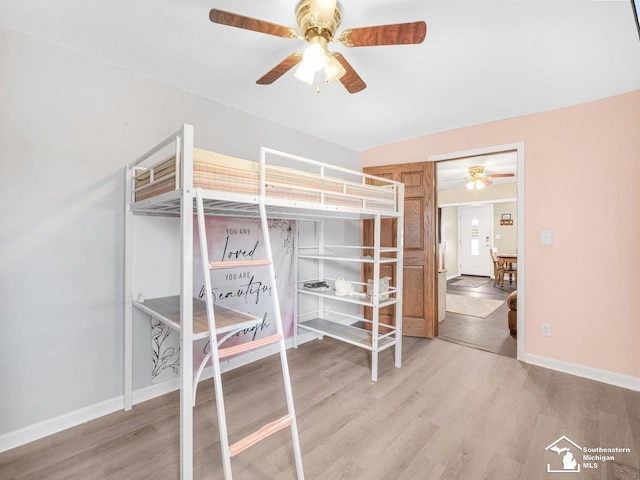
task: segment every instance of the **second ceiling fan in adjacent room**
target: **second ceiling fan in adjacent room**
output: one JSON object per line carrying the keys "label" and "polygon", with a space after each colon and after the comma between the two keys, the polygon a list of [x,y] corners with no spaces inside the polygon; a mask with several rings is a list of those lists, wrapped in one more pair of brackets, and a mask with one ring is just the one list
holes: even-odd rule
{"label": "second ceiling fan in adjacent room", "polygon": [[468,168],[470,177],[466,179],[465,187],[470,190],[480,190],[492,184],[491,178],[497,178],[514,177],[514,173],[500,173],[488,174],[484,172],[485,168],[484,166],[473,166]]}

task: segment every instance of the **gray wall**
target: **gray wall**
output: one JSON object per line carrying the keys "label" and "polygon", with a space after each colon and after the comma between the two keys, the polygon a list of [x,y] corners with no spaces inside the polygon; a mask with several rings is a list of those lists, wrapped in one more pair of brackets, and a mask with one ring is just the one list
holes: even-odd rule
{"label": "gray wall", "polygon": [[[123,188],[122,167],[186,123],[195,125],[196,146],[255,160],[262,145],[360,170],[359,153],[180,91],[0,27],[0,271],[0,435],[122,395],[123,378],[122,259]],[[170,230],[171,220],[140,224],[140,232],[159,237]],[[136,349],[148,348],[149,338],[136,337]],[[169,249],[175,248],[175,237],[164,241]],[[136,387],[146,382],[138,379]]]}

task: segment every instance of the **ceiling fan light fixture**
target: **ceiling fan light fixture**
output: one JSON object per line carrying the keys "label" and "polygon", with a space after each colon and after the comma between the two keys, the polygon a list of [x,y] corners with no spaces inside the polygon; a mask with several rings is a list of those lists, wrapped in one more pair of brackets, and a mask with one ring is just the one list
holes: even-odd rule
{"label": "ceiling fan light fixture", "polygon": [[315,37],[306,48],[304,51],[302,63],[306,65],[307,68],[311,69],[315,72],[320,71],[325,65],[327,55],[323,46],[320,41],[313,41],[317,38],[322,38],[320,37]]}
{"label": "ceiling fan light fixture", "polygon": [[465,184],[465,187],[470,190],[480,190],[488,186],[492,183],[490,180],[486,179],[473,179],[471,180]]}
{"label": "ceiling fan light fixture", "polygon": [[343,66],[334,56],[329,54],[330,55],[326,55],[325,62],[324,71],[327,83],[330,83],[339,80],[342,76],[346,74],[346,70]]}
{"label": "ceiling fan light fixture", "polygon": [[336,72],[336,67],[327,67],[331,62],[332,58],[342,69],[342,65],[332,56],[328,52],[326,48],[327,40],[321,36],[316,36],[309,39],[309,44],[304,51],[302,57],[302,61],[293,76],[310,85],[314,85],[315,74],[324,68],[327,78],[339,79],[341,75],[339,69]]}
{"label": "ceiling fan light fixture", "polygon": [[316,71],[312,68],[310,68],[304,61],[299,64],[294,74],[294,77],[310,85],[313,85],[315,77]]}

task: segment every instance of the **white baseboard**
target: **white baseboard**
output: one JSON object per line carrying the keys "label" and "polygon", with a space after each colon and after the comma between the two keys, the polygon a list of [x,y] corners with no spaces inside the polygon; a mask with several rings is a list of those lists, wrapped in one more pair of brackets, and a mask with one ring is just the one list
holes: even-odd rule
{"label": "white baseboard", "polygon": [[[124,398],[122,394],[114,398],[85,407],[59,416],[0,436],[0,453],[90,421],[115,412],[124,409]],[[145,387],[133,392],[133,401],[134,405],[163,395],[179,389],[179,379],[175,379]],[[277,345],[273,344],[260,350],[249,352],[221,363],[221,369],[223,373],[248,364],[277,353]],[[298,343],[303,344],[318,337],[312,332],[306,332],[298,335]],[[200,381],[212,378],[213,374],[213,368],[209,367],[204,370]],[[289,337],[286,341],[287,348],[291,348],[293,344],[293,339]]]}
{"label": "white baseboard", "polygon": [[636,377],[618,373],[580,365],[531,354],[525,354],[524,362],[528,363],[585,378],[636,391],[640,391],[640,377]]}
{"label": "white baseboard", "polygon": [[101,402],[74,411],[0,436],[0,452],[6,451],[19,446],[84,423],[114,412],[123,408],[123,395]]}

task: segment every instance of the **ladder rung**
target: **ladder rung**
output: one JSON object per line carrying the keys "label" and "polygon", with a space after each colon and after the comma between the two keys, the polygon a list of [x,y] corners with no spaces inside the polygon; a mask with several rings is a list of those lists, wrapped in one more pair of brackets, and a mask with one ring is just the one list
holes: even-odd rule
{"label": "ladder rung", "polygon": [[210,262],[210,269],[224,269],[244,267],[253,266],[268,265],[272,263],[270,259],[264,259],[260,260],[239,261],[219,262]]}
{"label": "ladder rung", "polygon": [[222,358],[252,350],[272,344],[282,340],[282,335],[277,334],[266,337],[253,341],[247,342],[237,345],[231,347],[223,348],[219,349],[219,354],[220,358]]}
{"label": "ladder rung", "polygon": [[259,430],[240,440],[229,447],[230,454],[232,457],[240,453],[261,441],[271,435],[289,426],[293,423],[293,418],[289,415],[285,415],[285,416],[264,426]]}

